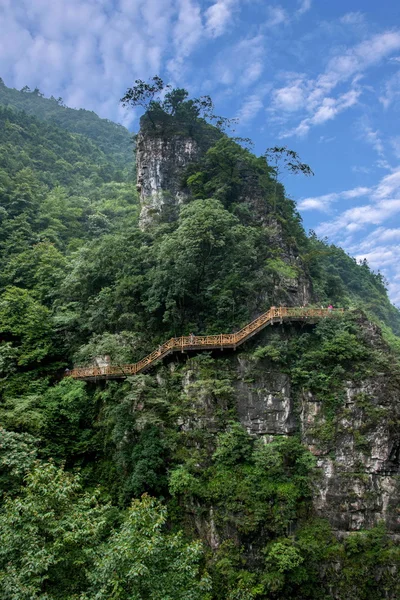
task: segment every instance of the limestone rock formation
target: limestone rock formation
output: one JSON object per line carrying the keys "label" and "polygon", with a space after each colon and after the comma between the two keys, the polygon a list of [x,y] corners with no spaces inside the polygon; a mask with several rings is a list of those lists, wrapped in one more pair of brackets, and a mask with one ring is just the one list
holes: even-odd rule
{"label": "limestone rock formation", "polygon": [[350,381],[346,383],[346,400],[339,416],[336,428],[336,439],[328,443],[321,442],[321,431],[326,430],[326,421],[321,413],[321,402],[310,394],[303,398],[300,421],[303,440],[317,457],[317,464],[320,471],[320,477],[316,482],[315,507],[318,513],[328,518],[334,528],[340,531],[349,531],[372,527],[383,520],[389,531],[400,534],[400,515],[397,508],[400,501],[400,487],[399,483],[400,465],[399,459],[400,449],[400,439],[391,422],[395,419],[398,405],[397,393],[385,378],[375,378],[373,380],[356,383]]}
{"label": "limestone rock formation", "polygon": [[[190,192],[183,183],[185,171],[190,164],[199,161],[208,148],[207,143],[200,144],[196,139],[187,135],[170,133],[166,135],[159,131],[154,131],[146,127],[142,127],[137,137],[136,151],[137,183],[141,207],[140,220],[140,228],[145,229],[161,221],[169,221],[177,219],[180,204],[190,198]],[[308,305],[312,300],[312,289],[311,282],[299,257],[297,249],[288,243],[279,221],[270,214],[264,192],[255,181],[249,181],[246,194],[240,201],[249,207],[255,221],[264,225],[271,233],[271,246],[277,249],[283,261],[294,270],[295,276],[285,278],[280,283],[280,288],[285,288],[285,296],[278,299],[282,305],[295,306]]]}
{"label": "limestone rock formation", "polygon": [[192,138],[178,135],[164,136],[144,131],[138,133],[136,151],[137,177],[137,187],[140,197],[141,212],[140,217],[140,225],[144,229],[161,218],[174,218],[176,208],[189,193],[182,185],[182,173],[191,162],[195,162],[200,157],[201,151],[197,142]]}
{"label": "limestone rock formation", "polygon": [[[344,400],[338,406],[334,420],[327,422],[322,406],[323,402],[309,392],[303,392],[300,398],[294,393],[290,376],[268,359],[261,359],[255,364],[246,353],[232,353],[230,360],[230,383],[238,420],[251,435],[261,437],[267,443],[277,436],[298,435],[316,458],[317,470],[314,485],[314,508],[317,514],[327,519],[338,535],[369,528],[384,522],[389,533],[395,537],[400,535],[400,438],[397,425],[400,420],[399,383],[394,375],[387,374],[362,381],[346,380],[344,387]],[[193,410],[191,418],[180,425],[188,430],[197,427],[214,432],[218,432],[218,413],[228,411],[226,400],[216,402],[211,388],[196,385],[196,373],[188,369],[184,385],[184,392],[191,400]],[[375,328],[366,322],[365,327],[370,326],[371,344],[379,337]],[[262,344],[269,332],[263,332],[250,346]]]}

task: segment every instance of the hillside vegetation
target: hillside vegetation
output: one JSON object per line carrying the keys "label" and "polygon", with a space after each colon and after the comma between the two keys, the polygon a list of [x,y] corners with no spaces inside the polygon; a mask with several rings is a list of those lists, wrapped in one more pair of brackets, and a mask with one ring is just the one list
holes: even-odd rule
{"label": "hillside vegetation", "polygon": [[[100,600],[180,600],[324,599],[337,589],[335,598],[379,600],[384,588],[395,599],[400,553],[382,526],[338,541],[326,520],[316,519],[312,509],[313,484],[318,476],[315,458],[297,436],[278,436],[268,445],[246,432],[238,421],[233,360],[204,354],[135,378],[95,385],[62,377],[67,366],[89,364],[98,356],[109,354],[114,363],[135,362],[172,334],[233,332],[258,313],[288,298],[286,281],[297,275],[276,248],[277,222],[286,242],[298,252],[305,275],[313,282],[314,303],[352,308],[343,318],[308,329],[289,328],[282,338],[272,333],[259,348],[250,344],[242,354],[255,366],[264,359],[272,370],[278,365],[291,378],[296,395],[308,390],[323,399],[327,421],[323,443],[334,446],[337,408],[343,400],[343,383],[350,378],[374,377],[375,371],[398,377],[397,351],[400,314],[387,297],[384,279],[325,241],[306,235],[295,207],[264,157],[256,157],[226,135],[219,135],[201,160],[187,172],[185,184],[192,192],[192,200],[182,205],[177,219],[167,219],[144,232],[138,227],[139,209],[134,177],[130,132],[87,111],[67,109],[59,100],[43,98],[39,92],[9,90],[0,82],[0,391],[0,600]],[[255,181],[274,217],[271,226],[262,227],[241,198]],[[360,323],[360,309],[374,317],[391,345],[372,345]],[[379,579],[370,573],[379,564]]]}
{"label": "hillside vegetation", "polygon": [[93,141],[102,152],[108,157],[109,161],[116,164],[121,168],[132,167],[132,141],[131,136],[127,129],[120,125],[106,119],[100,119],[94,112],[83,109],[71,109],[66,106],[61,98],[45,98],[39,89],[31,90],[26,86],[20,91],[6,87],[4,83],[0,78],[0,105],[11,108],[17,111],[22,111],[43,121],[72,133],[80,134]]}

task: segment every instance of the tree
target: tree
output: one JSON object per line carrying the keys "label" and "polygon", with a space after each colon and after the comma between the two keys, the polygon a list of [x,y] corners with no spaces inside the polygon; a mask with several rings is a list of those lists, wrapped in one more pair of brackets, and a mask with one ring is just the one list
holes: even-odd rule
{"label": "tree", "polygon": [[31,289],[35,298],[44,303],[50,303],[60,284],[65,275],[65,270],[67,262],[63,255],[57,249],[53,244],[46,242],[42,242],[31,247],[24,252],[21,252],[12,256],[0,277],[0,282],[5,286],[13,284],[25,288]]}
{"label": "tree", "polygon": [[[222,318],[227,309],[232,318],[232,306],[231,291],[237,299],[243,295],[249,270],[255,268],[255,235],[253,229],[241,226],[238,219],[226,210],[219,201],[212,199],[196,200],[181,208],[178,228],[173,233],[163,236],[156,250],[158,267],[151,272],[150,288],[148,294],[148,310],[154,313],[162,311],[164,322],[172,322],[178,332],[189,323],[198,323],[207,318],[216,321],[218,313]],[[226,306],[226,291],[230,292],[229,306]]]}
{"label": "tree", "polygon": [[[171,87],[168,84],[167,87],[159,76],[155,76],[151,78],[149,84],[139,79],[135,80],[135,85],[130,88],[128,88],[125,94],[121,99],[122,106],[134,106],[132,107],[141,106],[146,111],[150,110],[153,106],[155,102],[155,98],[159,98],[162,91]],[[159,103],[158,99],[157,103]]]}
{"label": "tree", "polygon": [[257,157],[248,150],[244,148],[227,136],[223,136],[209,149],[199,164],[195,164],[196,172],[188,176],[187,183],[196,198],[205,198],[212,197],[220,200],[227,209],[235,204],[255,195],[267,196],[271,186],[271,180],[267,163],[264,157]]}
{"label": "tree", "polygon": [[271,169],[273,173],[275,183],[274,190],[274,206],[276,211],[276,200],[278,180],[282,172],[285,170],[292,174],[298,174],[300,173],[306,176],[312,176],[314,173],[308,164],[302,163],[298,154],[294,151],[289,149],[285,146],[281,147],[276,146],[268,148],[264,154],[265,158],[273,165]]}
{"label": "tree", "polygon": [[110,538],[98,551],[95,566],[90,575],[91,589],[84,599],[93,600],[144,600],[205,600],[210,589],[209,577],[201,571],[202,548],[199,542],[186,543],[181,533],[170,534],[164,531],[166,520],[166,509],[154,499],[144,494],[141,500],[134,500],[120,529],[114,532]]}
{"label": "tree", "polygon": [[[194,126],[199,119],[211,123],[221,132],[235,124],[236,119],[229,119],[215,114],[212,99],[207,95],[188,100],[188,91],[182,88],[172,88],[170,84],[166,84],[159,76],[154,76],[147,83],[139,79],[135,80],[135,84],[129,88],[121,99],[122,106],[140,107],[145,110],[145,115],[150,121],[153,129],[157,129],[160,125],[165,126],[166,116],[174,117],[176,122],[189,127],[189,135],[193,134]],[[162,101],[163,93],[165,96]]]}
{"label": "tree", "polygon": [[8,339],[13,342],[13,346],[18,350],[18,365],[27,365],[33,362],[40,362],[52,351],[52,326],[49,310],[37,301],[30,292],[14,286],[9,286],[0,298],[0,331],[6,340]]}
{"label": "tree", "polygon": [[26,475],[32,468],[36,458],[38,440],[29,434],[7,431],[0,426],[0,503],[2,500],[2,494],[4,493],[9,495],[14,493],[19,490]]}
{"label": "tree", "polygon": [[0,600],[69,599],[77,598],[79,593],[86,589],[88,571],[91,567],[94,548],[98,546],[105,528],[109,506],[99,504],[97,492],[83,493],[79,477],[68,474],[51,463],[45,464],[38,462],[27,476],[25,488],[17,498],[6,498],[0,517]]}

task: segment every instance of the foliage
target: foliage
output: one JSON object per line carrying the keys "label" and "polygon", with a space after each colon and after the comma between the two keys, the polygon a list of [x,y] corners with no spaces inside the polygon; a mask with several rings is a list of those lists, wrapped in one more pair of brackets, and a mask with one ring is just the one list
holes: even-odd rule
{"label": "foliage", "polygon": [[[149,290],[148,308],[154,311],[163,310],[163,320],[174,323],[174,331],[182,331],[186,323],[193,323],[196,314],[198,322],[203,322],[203,332],[210,318],[218,325],[228,321],[235,303],[238,307],[248,291],[242,283],[246,281],[246,274],[256,266],[253,261],[256,257],[256,232],[251,228],[241,226],[239,220],[226,211],[217,200],[197,200],[182,208],[177,229],[161,240],[157,250],[157,268],[152,274],[152,284]],[[231,302],[226,304],[226,290],[230,290]]]}
{"label": "foliage", "polygon": [[199,565],[202,555],[200,542],[185,543],[181,534],[165,534],[163,530],[166,520],[166,509],[149,496],[143,496],[141,500],[135,500],[129,510],[121,528],[111,536],[104,547],[99,550],[98,557],[90,577],[92,589],[86,597],[95,600],[105,600],[111,597],[117,600],[140,600],[145,597],[151,600],[204,600],[210,587],[209,576],[200,572]]}
{"label": "foliage", "polygon": [[[123,517],[122,524],[109,531],[115,516],[109,504],[100,504],[98,492],[83,492],[79,476],[68,474],[51,463],[32,463],[32,459],[26,455],[26,441],[20,440],[18,449],[26,468],[30,469],[26,477],[26,486],[16,498],[6,498],[0,514],[0,598],[10,600],[31,600],[35,598],[61,599],[86,598],[92,600],[106,598],[152,598],[205,600],[210,584],[208,576],[200,571],[202,548],[199,542],[186,543],[181,533],[169,534],[165,532],[166,510],[158,502],[147,496],[135,501]],[[16,449],[11,440],[8,464],[13,463]]]}
{"label": "foliage", "polygon": [[109,507],[100,505],[95,494],[81,491],[79,479],[58,469],[52,464],[37,463],[27,476],[26,486],[20,495],[14,499],[6,498],[0,517],[0,598],[10,600],[31,600],[35,598],[64,599],[77,597],[80,591],[86,587],[87,572],[92,565],[93,551],[98,544],[105,526]]}
{"label": "foliage", "polygon": [[[310,496],[310,478],[314,463],[313,458],[296,438],[279,438],[266,445],[261,442],[256,442],[238,424],[233,424],[229,430],[218,435],[217,446],[208,469],[200,469],[188,462],[186,468],[187,474],[180,465],[177,472],[171,471],[171,491],[175,494],[181,494],[187,497],[185,504],[198,505],[201,512],[208,506],[213,506],[213,516],[217,528],[221,528],[221,532],[234,525],[240,533],[248,535],[276,536],[287,531],[291,522],[301,511],[306,509],[306,501]],[[195,497],[201,502],[194,502]]]}
{"label": "foliage", "polygon": [[15,356],[18,365],[25,365],[43,360],[52,351],[52,330],[49,310],[34,299],[29,291],[14,286],[6,288],[0,299],[0,331],[5,341],[10,341],[15,349]]}
{"label": "foliage", "polygon": [[67,107],[61,98],[47,98],[37,89],[31,90],[26,86],[20,91],[6,87],[0,78],[0,104],[16,111],[21,111],[38,119],[74,134],[79,134],[94,142],[106,156],[109,161],[117,163],[121,169],[131,167],[132,153],[131,137],[129,133],[123,126],[105,119],[100,119],[94,112],[83,109],[76,110]]}
{"label": "foliage", "polygon": [[12,494],[18,491],[26,474],[31,470],[37,455],[37,449],[35,446],[38,440],[26,433],[17,433],[6,430],[0,426],[0,494]]}
{"label": "foliage", "polygon": [[201,133],[212,132],[207,126],[207,122],[213,123],[217,131],[222,131],[234,123],[236,119],[228,119],[214,114],[214,105],[209,95],[188,100],[188,91],[181,88],[173,88],[167,84],[158,76],[153,76],[148,83],[141,80],[136,80],[134,85],[127,90],[121,101],[123,106],[141,107],[146,111],[141,126],[148,126],[153,132],[162,131],[164,135],[168,132],[181,132],[193,137]]}
{"label": "foliage", "polygon": [[381,273],[373,273],[365,260],[359,263],[353,258],[346,254],[344,250],[317,237],[315,233],[311,232],[307,249],[304,255],[304,259],[310,271],[312,277],[315,290],[320,300],[324,303],[332,302],[337,306],[354,307],[360,307],[375,318],[384,323],[398,336],[400,332],[400,311],[391,304],[388,298],[385,281]]}
{"label": "foliage", "polygon": [[[398,358],[364,314],[373,317],[394,350],[398,346],[399,312],[387,299],[384,278],[314,235],[306,236],[294,203],[286,195],[273,160],[255,156],[217,129],[208,98],[190,100],[186,90],[166,88],[157,78],[148,84],[138,80],[128,100],[149,109],[141,124],[150,130],[152,117],[159,135],[193,135],[204,152],[183,174],[182,183],[193,196],[177,207],[177,217],[143,232],[138,227],[138,205],[129,165],[128,132],[85,111],[70,111],[59,100],[43,98],[38,90],[9,90],[0,82],[0,147],[0,394],[0,501],[0,598],[88,599],[115,598],[200,598],[204,600],[237,600],[298,598],[324,600],[336,589],[342,598],[379,598],[379,587],[397,594],[398,550],[381,527],[336,540],[328,524],[313,517],[311,499],[316,478],[315,459],[296,435],[255,440],[239,423],[237,401],[244,384],[261,375],[261,380],[278,371],[289,378],[296,412],[306,393],[321,403],[314,425],[304,431],[323,452],[333,452],[346,414],[344,383],[373,380],[377,372],[392,385],[398,385]],[[172,335],[232,332],[272,305],[292,303],[296,289],[303,289],[311,277],[315,303],[358,308],[311,325],[301,324],[272,328],[243,349],[238,361],[230,354],[177,355],[150,374],[95,385],[63,377],[66,366],[91,364],[100,356],[109,355],[113,364],[137,361]],[[397,417],[365,394],[355,399],[362,421],[352,437],[356,448],[366,448],[369,429],[385,419],[395,429]],[[292,170],[308,170],[293,150],[273,148]]]}

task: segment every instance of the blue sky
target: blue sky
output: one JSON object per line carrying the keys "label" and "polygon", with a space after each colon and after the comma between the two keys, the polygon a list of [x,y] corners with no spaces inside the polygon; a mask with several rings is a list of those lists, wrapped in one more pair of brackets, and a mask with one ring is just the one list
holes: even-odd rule
{"label": "blue sky", "polygon": [[62,96],[69,106],[94,110],[100,115],[135,128],[138,114],[121,110],[118,100],[135,79],[159,74],[170,83],[188,88],[193,95],[210,94],[214,99],[218,113],[241,118],[236,134],[253,138],[257,154],[274,145],[285,145],[297,151],[316,173],[315,178],[288,177],[284,179],[288,192],[297,202],[305,224],[360,259],[366,257],[372,267],[387,275],[392,300],[400,305],[400,4],[397,0],[285,0],[270,2],[265,0],[40,0],[0,0],[0,75],[8,85],[19,89],[26,85],[39,87],[46,95]]}

